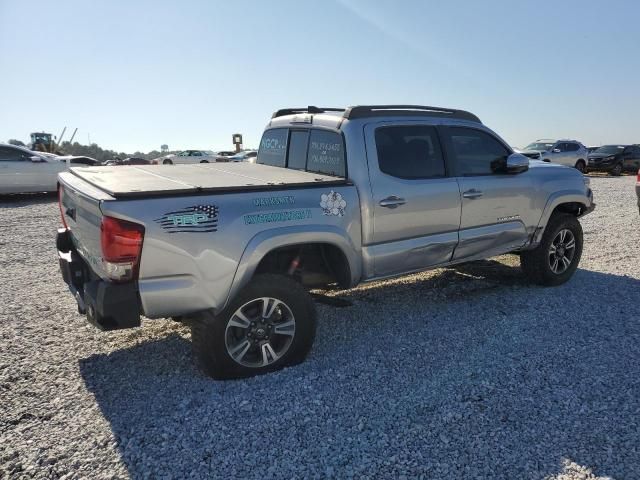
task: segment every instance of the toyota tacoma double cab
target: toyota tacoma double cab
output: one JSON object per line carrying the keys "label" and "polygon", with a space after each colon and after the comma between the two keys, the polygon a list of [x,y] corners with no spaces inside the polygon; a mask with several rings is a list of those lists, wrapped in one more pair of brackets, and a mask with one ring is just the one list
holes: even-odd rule
{"label": "toyota tacoma double cab", "polygon": [[310,288],[351,288],[361,283],[513,252],[520,254],[522,268],[531,281],[545,286],[566,283],[579,265],[584,238],[578,218],[595,208],[587,179],[575,169],[530,159],[516,152],[473,114],[466,111],[414,105],[372,105],[342,109],[312,107],[283,109],[275,112],[263,134],[255,163],[201,164],[191,165],[75,168],[59,175],[59,201],[63,225],[56,238],[63,278],[89,322],[104,330],[141,326],[141,318],[179,318],[191,325],[194,357],[205,373],[220,379],[252,376],[302,362],[310,350],[316,330],[316,312]]}

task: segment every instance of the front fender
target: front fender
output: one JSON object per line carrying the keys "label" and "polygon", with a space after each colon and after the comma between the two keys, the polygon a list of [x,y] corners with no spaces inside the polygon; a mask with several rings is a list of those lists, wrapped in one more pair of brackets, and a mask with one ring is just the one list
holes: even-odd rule
{"label": "front fender", "polygon": [[593,197],[590,189],[587,189],[587,195],[582,191],[578,189],[568,189],[552,193],[548,199],[532,239],[531,246],[536,246],[540,241],[551,216],[557,207],[563,204],[573,203],[582,204],[587,213],[594,209]]}
{"label": "front fender", "polygon": [[293,226],[263,231],[255,235],[247,244],[237,268],[224,308],[233,297],[250,281],[262,259],[271,251],[277,248],[308,243],[327,243],[339,248],[347,260],[351,274],[351,285],[355,285],[360,281],[362,272],[362,262],[360,252],[345,230],[331,225],[306,225],[304,226]]}

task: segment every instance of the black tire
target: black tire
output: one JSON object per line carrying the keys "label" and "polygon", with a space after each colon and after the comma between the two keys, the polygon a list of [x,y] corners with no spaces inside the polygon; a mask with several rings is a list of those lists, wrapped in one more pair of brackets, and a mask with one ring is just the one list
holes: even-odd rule
{"label": "black tire", "polygon": [[[300,363],[305,359],[313,344],[316,328],[316,312],[314,303],[310,296],[299,283],[283,275],[264,274],[256,276],[228,305],[220,314],[214,315],[210,312],[204,312],[193,318],[191,327],[193,352],[196,363],[205,374],[219,380],[228,379],[244,378],[267,373]],[[251,319],[251,324],[258,323],[258,329],[265,318],[259,311],[257,317],[250,317],[243,308],[252,308],[253,302],[260,302],[262,298],[275,299],[283,303],[284,307],[278,305],[276,315],[283,319],[285,307],[294,320],[294,332],[290,334],[276,334],[275,329],[269,331],[270,337],[257,340],[256,330],[252,327],[236,327],[240,317],[235,314],[239,311],[245,316],[243,320]],[[277,352],[277,343],[290,337],[289,344],[277,359],[264,366],[249,366],[239,363],[246,358],[265,359],[265,344],[269,344],[272,351]],[[240,344],[240,360],[234,359],[228,348],[230,336]],[[244,342],[251,343],[250,347],[243,349]],[[248,338],[253,331],[252,339]],[[235,323],[230,325],[232,318]],[[265,334],[264,328],[261,335]]]}
{"label": "black tire", "polygon": [[200,161],[200,163],[209,163],[209,161],[207,160],[204,160]]}
{"label": "black tire", "polygon": [[164,165],[171,165],[174,163],[171,160],[167,159],[166,158],[163,162]]}
{"label": "black tire", "polygon": [[586,163],[583,161],[585,160],[578,160],[575,165],[575,168],[579,171],[584,174],[586,169]]}
{"label": "black tire", "polygon": [[[583,246],[583,234],[580,222],[574,215],[562,213],[554,213],[551,217],[544,232],[540,245],[533,250],[523,251],[521,255],[521,267],[527,277],[534,283],[545,286],[555,286],[560,285],[568,281],[577,269],[581,257]],[[554,257],[551,252],[552,244],[563,230],[571,232],[575,241],[575,249],[571,257],[570,263],[566,269],[559,273],[554,272],[552,268]],[[563,246],[563,256],[565,251]]]}
{"label": "black tire", "polygon": [[611,175],[615,176],[619,176],[622,174],[623,170],[623,166],[621,163],[617,163],[611,171]]}

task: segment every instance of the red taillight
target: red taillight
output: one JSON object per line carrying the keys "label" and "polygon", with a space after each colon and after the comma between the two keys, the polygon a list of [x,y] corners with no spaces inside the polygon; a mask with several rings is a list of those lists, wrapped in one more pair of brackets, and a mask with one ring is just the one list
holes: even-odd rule
{"label": "red taillight", "polygon": [[58,184],[58,196],[59,206],[61,217],[62,223],[65,229],[69,229],[65,219],[65,210],[63,204],[63,197],[64,193],[62,185]]}
{"label": "red taillight", "polygon": [[154,165],[158,165],[158,161],[157,160],[153,160],[149,162],[151,163],[150,164]]}
{"label": "red taillight", "polygon": [[101,244],[103,260],[103,264],[109,277],[118,281],[124,281],[134,279],[137,275],[144,235],[144,226],[135,223],[106,216],[102,218],[101,229]]}

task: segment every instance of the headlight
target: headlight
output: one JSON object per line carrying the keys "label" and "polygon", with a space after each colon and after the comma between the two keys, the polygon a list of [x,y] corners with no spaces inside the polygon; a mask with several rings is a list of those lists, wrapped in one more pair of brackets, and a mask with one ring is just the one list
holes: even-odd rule
{"label": "headlight", "polygon": [[589,187],[590,185],[590,178],[584,175],[583,176],[583,181],[585,186]]}

